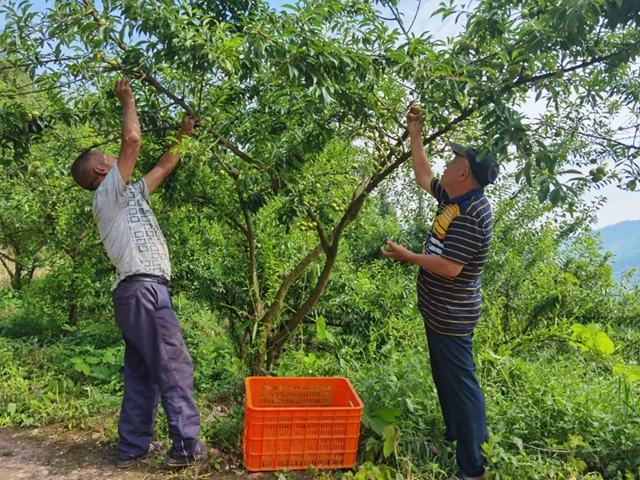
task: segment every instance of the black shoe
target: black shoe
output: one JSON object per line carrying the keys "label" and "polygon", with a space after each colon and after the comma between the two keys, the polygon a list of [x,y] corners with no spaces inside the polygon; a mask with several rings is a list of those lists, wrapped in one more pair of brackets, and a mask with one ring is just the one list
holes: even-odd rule
{"label": "black shoe", "polygon": [[137,457],[133,456],[125,459],[117,458],[116,467],[119,469],[125,469],[129,468],[139,461],[148,458],[154,454],[156,450],[159,450],[160,444],[153,441],[149,446],[148,451],[142,455]]}
{"label": "black shoe", "polygon": [[168,467],[174,468],[178,468],[191,466],[197,464],[201,464],[205,462],[209,457],[209,452],[207,447],[201,445],[201,451],[195,455],[185,456],[176,456],[170,453],[167,454],[166,459],[166,463]]}

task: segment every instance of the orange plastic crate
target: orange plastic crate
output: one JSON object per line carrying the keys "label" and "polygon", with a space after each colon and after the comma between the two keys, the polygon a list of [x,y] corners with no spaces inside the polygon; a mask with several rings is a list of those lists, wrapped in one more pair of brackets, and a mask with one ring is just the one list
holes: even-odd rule
{"label": "orange plastic crate", "polygon": [[250,471],[269,471],[285,469],[306,469],[311,466],[318,468],[348,468],[355,467],[363,404],[348,379],[340,377],[249,377],[245,379],[246,389],[244,432],[244,456],[245,468]]}

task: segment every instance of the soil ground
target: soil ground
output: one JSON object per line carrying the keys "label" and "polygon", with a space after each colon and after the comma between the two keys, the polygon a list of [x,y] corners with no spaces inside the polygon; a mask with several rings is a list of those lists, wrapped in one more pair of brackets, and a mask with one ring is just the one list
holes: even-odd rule
{"label": "soil ground", "polygon": [[[84,432],[62,431],[53,427],[29,429],[4,428],[0,429],[0,476],[3,480],[34,479],[61,480],[81,480],[124,479],[128,480],[159,479],[185,479],[214,478],[218,480],[274,480],[278,477],[271,473],[251,473],[243,470],[239,460],[216,451],[210,460],[206,464],[178,470],[170,470],[163,462],[164,448],[157,454],[140,462],[127,470],[115,469],[116,449],[104,444],[102,435],[97,432]],[[288,473],[287,478],[296,477],[301,480],[306,477],[303,473],[295,475]]]}

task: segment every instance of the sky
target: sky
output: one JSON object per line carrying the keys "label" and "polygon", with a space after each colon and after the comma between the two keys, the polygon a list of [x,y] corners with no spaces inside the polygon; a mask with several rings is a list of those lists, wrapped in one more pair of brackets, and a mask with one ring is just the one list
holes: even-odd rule
{"label": "sky", "polygon": [[[586,195],[585,200],[590,203],[601,195],[608,200],[598,213],[594,230],[626,220],[640,220],[640,192],[630,192],[621,190],[614,185],[609,185]],[[418,0],[401,0],[398,5],[400,10],[405,16],[407,24],[411,21],[416,13],[416,8],[420,4],[412,32],[419,33],[428,31],[437,38],[444,38],[457,35],[463,30],[463,24],[455,24],[455,16],[450,16],[443,22],[439,16],[431,18],[432,12],[439,7],[441,0],[422,0],[419,4]],[[543,111],[542,106],[528,101],[526,108],[527,117],[533,119]],[[267,0],[273,8],[279,9],[286,4],[295,4],[296,0]],[[32,3],[35,10],[41,10],[52,4],[52,0],[33,0]],[[454,0],[457,6],[476,2],[472,0]],[[100,2],[96,1],[97,6]]]}

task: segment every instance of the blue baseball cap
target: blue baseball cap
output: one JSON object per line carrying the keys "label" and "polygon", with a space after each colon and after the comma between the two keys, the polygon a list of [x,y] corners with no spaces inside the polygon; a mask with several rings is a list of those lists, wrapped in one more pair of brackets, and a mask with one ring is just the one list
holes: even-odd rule
{"label": "blue baseball cap", "polygon": [[499,174],[500,170],[499,164],[495,161],[491,155],[487,153],[481,160],[477,159],[477,149],[468,149],[451,141],[449,143],[452,149],[455,153],[468,159],[471,170],[475,178],[482,187],[495,182]]}

